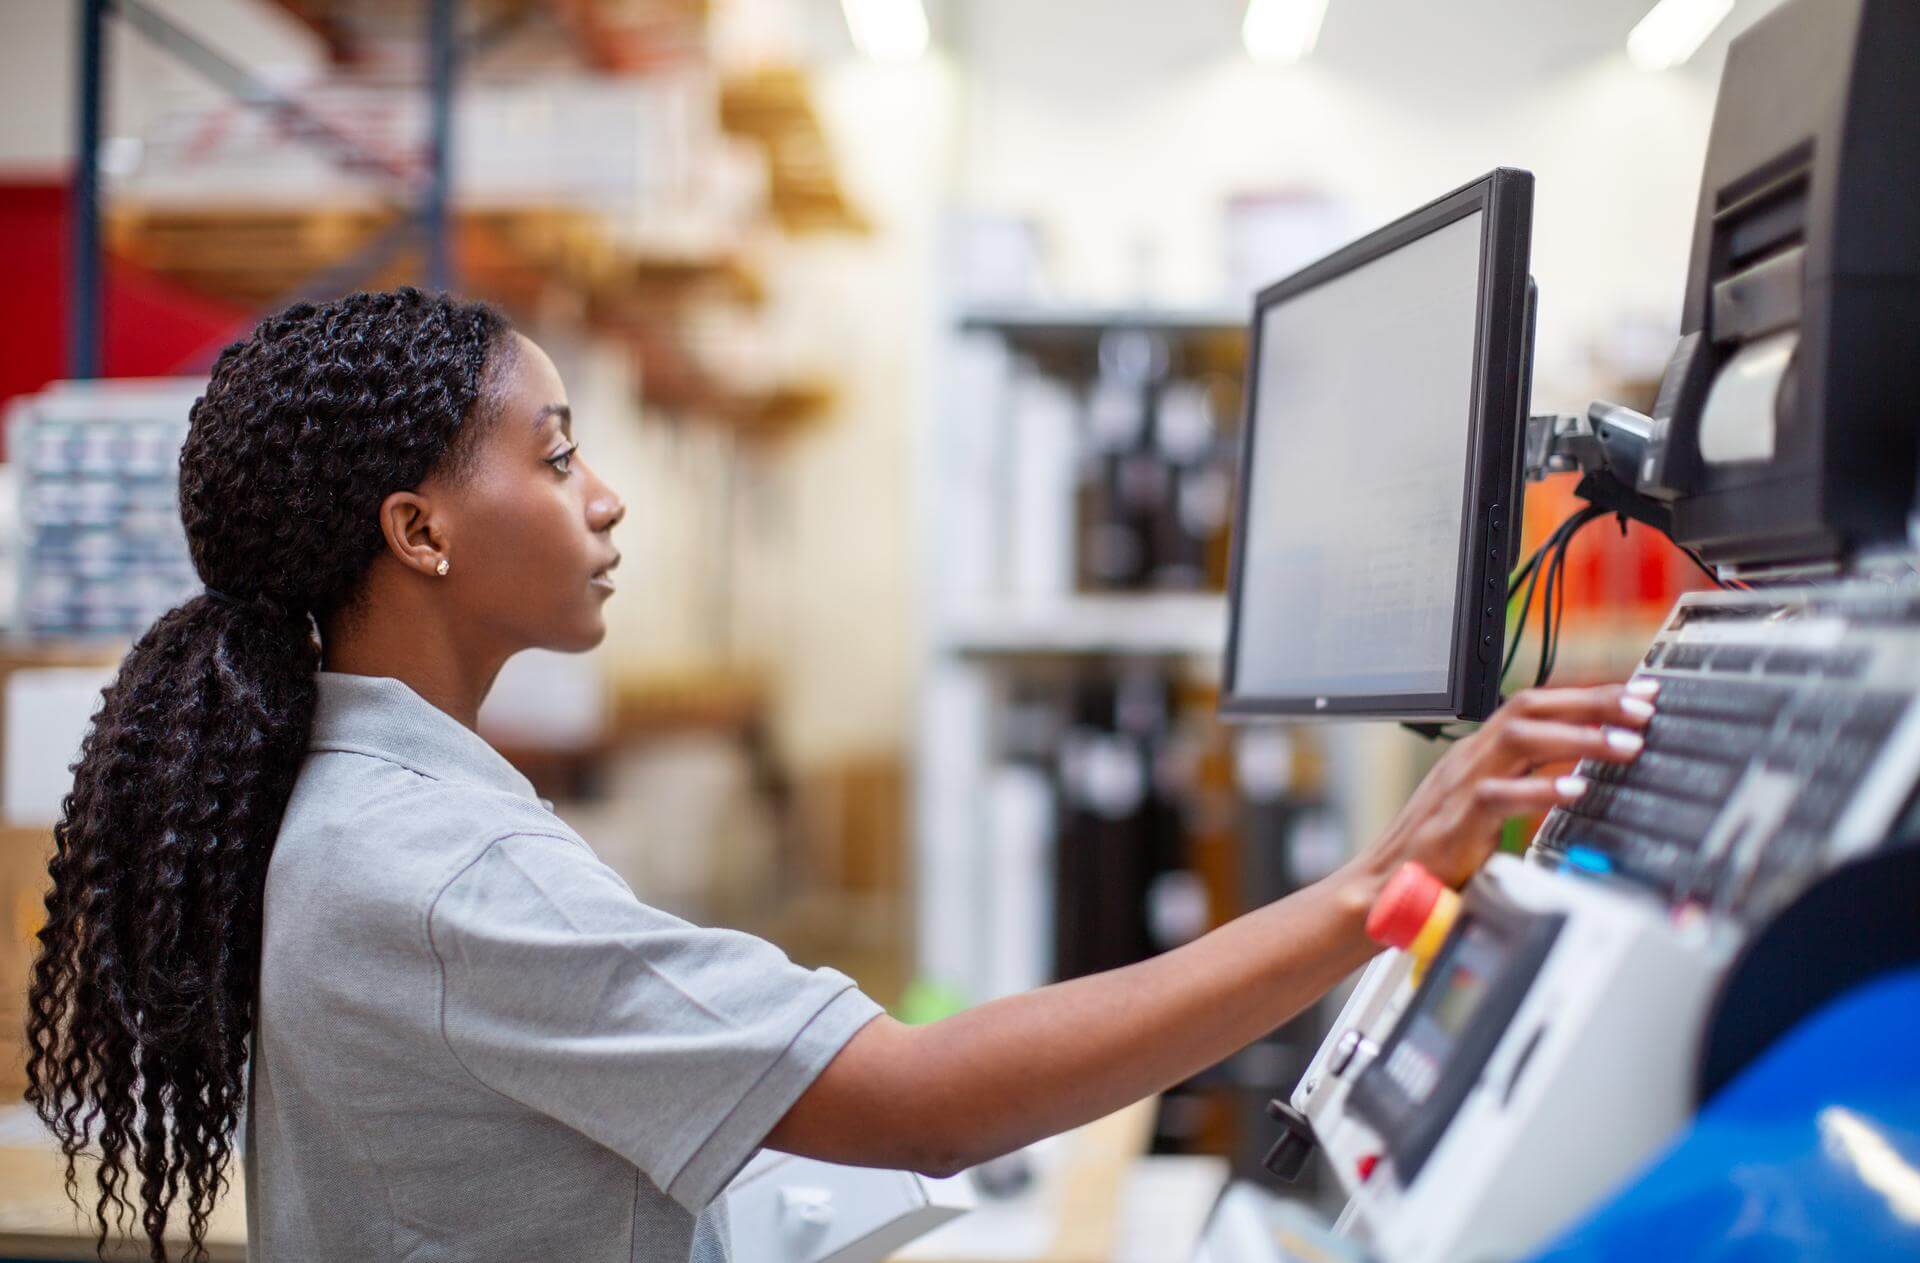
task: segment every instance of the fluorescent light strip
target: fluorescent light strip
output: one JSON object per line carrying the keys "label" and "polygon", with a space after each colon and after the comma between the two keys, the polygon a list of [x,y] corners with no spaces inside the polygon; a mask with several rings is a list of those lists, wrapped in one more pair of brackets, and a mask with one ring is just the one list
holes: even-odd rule
{"label": "fluorescent light strip", "polygon": [[921,0],[842,0],[842,7],[852,40],[861,53],[875,61],[892,62],[914,61],[926,52],[930,39],[928,20]]}
{"label": "fluorescent light strip", "polygon": [[1280,64],[1297,62],[1309,55],[1316,45],[1329,0],[1249,0],[1242,27],[1243,42],[1249,55],[1257,62]]}
{"label": "fluorescent light strip", "polygon": [[1631,31],[1627,41],[1628,56],[1642,70],[1659,71],[1678,66],[1688,61],[1733,9],[1735,0],[1660,0]]}

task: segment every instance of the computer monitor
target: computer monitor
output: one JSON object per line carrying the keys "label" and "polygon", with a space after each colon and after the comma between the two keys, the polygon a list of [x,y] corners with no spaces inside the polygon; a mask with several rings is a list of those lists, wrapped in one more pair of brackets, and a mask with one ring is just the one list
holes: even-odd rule
{"label": "computer monitor", "polygon": [[1529,400],[1532,306],[1529,266],[1532,175],[1500,168],[1260,292],[1254,303],[1232,561],[1221,711],[1229,717],[1367,717],[1430,721],[1485,718],[1497,705],[1508,574],[1520,515],[1522,445]]}

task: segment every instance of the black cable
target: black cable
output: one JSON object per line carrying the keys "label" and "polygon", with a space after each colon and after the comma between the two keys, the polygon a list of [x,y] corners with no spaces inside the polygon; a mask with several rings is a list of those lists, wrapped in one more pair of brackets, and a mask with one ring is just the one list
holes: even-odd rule
{"label": "black cable", "polygon": [[1571,543],[1580,526],[1585,526],[1585,519],[1576,519],[1577,525],[1566,532],[1552,560],[1547,582],[1547,590],[1543,598],[1543,624],[1541,658],[1536,679],[1536,687],[1544,686],[1551,676],[1557,661],[1560,634],[1564,624],[1564,607],[1566,587],[1566,565]]}
{"label": "black cable", "polygon": [[1518,655],[1520,645],[1531,617],[1532,604],[1540,569],[1536,564],[1552,544],[1550,539],[1535,554],[1527,569],[1529,576],[1525,591],[1521,598],[1521,615],[1513,631],[1507,654],[1502,665],[1500,679],[1503,684]]}
{"label": "black cable", "polygon": [[1527,580],[1538,565],[1548,546],[1544,544],[1529,557],[1520,570],[1516,571],[1510,578],[1507,590],[1507,595],[1509,599],[1513,596],[1519,585]]}
{"label": "black cable", "polygon": [[1510,585],[1509,598],[1522,577],[1526,577],[1527,585],[1522,601],[1521,617],[1514,630],[1507,656],[1503,662],[1500,679],[1504,681],[1516,661],[1525,631],[1530,621],[1534,594],[1545,569],[1539,564],[1561,541],[1566,532],[1575,526],[1579,515],[1577,514],[1560,524],[1529,560]]}
{"label": "black cable", "polygon": [[[1531,618],[1534,597],[1544,577],[1545,589],[1541,594],[1542,619],[1540,656],[1534,683],[1537,688],[1546,685],[1557,665],[1564,622],[1567,559],[1573,539],[1587,524],[1612,514],[1617,518],[1623,536],[1627,530],[1626,514],[1590,503],[1568,517],[1509,579],[1505,595],[1509,605],[1524,582],[1520,617],[1514,627],[1499,677],[1502,686],[1513,668]],[[1664,530],[1660,532],[1719,588],[1731,590],[1751,590],[1748,584],[1722,579],[1700,554]],[[1457,741],[1459,734],[1446,731],[1444,724],[1402,723],[1404,727],[1430,740]]]}
{"label": "black cable", "polygon": [[1543,621],[1539,661],[1536,672],[1535,687],[1543,686],[1551,676],[1556,640],[1564,609],[1566,559],[1573,536],[1587,519],[1587,509],[1582,509],[1569,520],[1560,536],[1554,554],[1549,558],[1542,603]]}
{"label": "black cable", "polygon": [[1556,667],[1561,633],[1564,626],[1564,612],[1567,558],[1573,539],[1586,525],[1607,515],[1608,510],[1590,505],[1570,518],[1562,535],[1549,574],[1549,589],[1543,602],[1547,622],[1543,630],[1542,660],[1535,687],[1544,686]]}
{"label": "black cable", "polygon": [[1712,582],[1719,588],[1727,590],[1747,590],[1747,584],[1724,581],[1698,552],[1688,546],[1681,543],[1668,532],[1667,538]]}
{"label": "black cable", "polygon": [[[1544,565],[1545,578],[1541,601],[1542,619],[1538,657],[1533,683],[1536,688],[1544,684],[1547,677],[1549,655],[1554,627],[1553,614],[1555,593],[1560,571],[1562,552],[1557,548]],[[1567,538],[1563,533],[1560,540]]]}
{"label": "black cable", "polygon": [[1551,656],[1556,628],[1556,594],[1565,592],[1561,580],[1565,564],[1566,550],[1577,524],[1582,524],[1581,514],[1576,514],[1557,537],[1556,548],[1546,564],[1545,586],[1542,596],[1542,625],[1539,657],[1534,683],[1535,688],[1543,686],[1549,677],[1551,668]]}
{"label": "black cable", "polygon": [[1567,630],[1567,550],[1572,544],[1572,536],[1567,536],[1567,543],[1563,543],[1559,552],[1559,573],[1555,578],[1560,581],[1553,585],[1553,595],[1549,609],[1553,618],[1548,633],[1548,661],[1540,673],[1540,683],[1544,683],[1553,677],[1553,668],[1559,665],[1559,639],[1561,632]]}
{"label": "black cable", "polygon": [[1515,591],[1523,580],[1528,580],[1527,596],[1523,602],[1520,617],[1513,630],[1507,654],[1503,662],[1499,679],[1503,682],[1510,671],[1517,654],[1517,648],[1530,620],[1533,586],[1531,580],[1538,574],[1538,565],[1547,550],[1548,544],[1542,544],[1529,559],[1522,569],[1511,578],[1507,590],[1507,602],[1511,604]]}
{"label": "black cable", "polygon": [[[1574,538],[1587,524],[1613,514],[1618,519],[1623,535],[1627,528],[1626,514],[1589,503],[1567,518],[1510,578],[1506,594],[1509,604],[1524,582],[1520,617],[1514,627],[1499,677],[1503,684],[1516,662],[1530,620],[1534,598],[1544,580],[1544,591],[1540,591],[1542,611],[1540,656],[1534,682],[1535,688],[1546,685],[1557,665],[1564,625],[1568,556]],[[1748,584],[1724,580],[1695,550],[1677,540],[1668,530],[1660,532],[1720,589],[1751,590]]]}
{"label": "black cable", "polygon": [[1521,599],[1521,616],[1514,629],[1513,638],[1502,666],[1501,677],[1503,683],[1516,661],[1525,632],[1530,621],[1534,597],[1538,583],[1545,570],[1544,565],[1538,565],[1550,552],[1564,527],[1564,522],[1538,550],[1528,567],[1528,582]]}
{"label": "black cable", "polygon": [[[1556,667],[1563,629],[1568,557],[1573,539],[1586,525],[1612,514],[1618,518],[1623,535],[1626,530],[1626,515],[1589,503],[1565,519],[1509,579],[1506,593],[1509,605],[1524,582],[1520,617],[1514,627],[1499,677],[1502,685],[1512,670],[1530,622],[1534,597],[1544,579],[1540,657],[1535,676],[1535,687],[1545,686]],[[1456,741],[1460,734],[1447,731],[1444,724],[1407,722],[1400,725],[1431,741]],[[1668,536],[1669,540],[1720,586],[1727,587],[1694,551]]]}

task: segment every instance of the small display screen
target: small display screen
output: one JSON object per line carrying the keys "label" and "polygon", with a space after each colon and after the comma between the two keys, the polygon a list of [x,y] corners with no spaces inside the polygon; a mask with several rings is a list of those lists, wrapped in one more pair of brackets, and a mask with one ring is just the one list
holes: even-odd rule
{"label": "small display screen", "polygon": [[1410,1033],[1413,1042],[1436,1061],[1443,1061],[1452,1045],[1468,1027],[1506,960],[1506,945],[1482,925],[1472,923],[1464,929],[1425,1004],[1414,1029]]}
{"label": "small display screen", "polygon": [[1433,1016],[1435,1023],[1448,1034],[1456,1037],[1465,1028],[1486,990],[1486,979],[1467,966],[1459,965],[1451,970],[1446,986],[1435,1006]]}

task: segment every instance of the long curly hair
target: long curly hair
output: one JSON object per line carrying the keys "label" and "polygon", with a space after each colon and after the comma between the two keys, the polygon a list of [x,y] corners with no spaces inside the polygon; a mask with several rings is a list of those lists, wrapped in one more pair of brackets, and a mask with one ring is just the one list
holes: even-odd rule
{"label": "long curly hair", "polygon": [[320,660],[316,629],[354,603],[383,540],[376,513],[383,499],[444,467],[457,475],[472,446],[479,400],[507,345],[508,324],[493,308],[404,288],[294,307],[268,318],[218,357],[205,392],[194,404],[180,462],[180,508],[196,572],[209,589],[155,620],[127,654],[86,734],[59,820],[28,1004],[28,1100],[61,1144],[68,1197],[80,1205],[78,1159],[95,1156],[97,1251],[136,1217],[156,1263],[168,1259],[162,1234],[183,1199],[191,1259],[204,1259],[207,1219],[223,1190],[243,1100],[260,965],[263,890],[270,855],[310,737]]}

